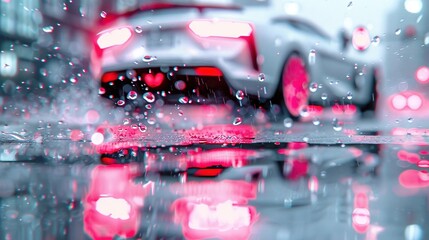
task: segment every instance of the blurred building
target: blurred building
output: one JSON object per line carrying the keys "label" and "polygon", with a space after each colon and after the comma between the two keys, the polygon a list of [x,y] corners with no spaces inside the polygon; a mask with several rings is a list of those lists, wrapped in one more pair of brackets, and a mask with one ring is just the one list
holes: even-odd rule
{"label": "blurred building", "polygon": [[93,28],[100,11],[100,0],[0,0],[0,95],[11,95],[17,92],[35,92],[69,81],[74,81],[82,75],[89,58],[89,50]]}

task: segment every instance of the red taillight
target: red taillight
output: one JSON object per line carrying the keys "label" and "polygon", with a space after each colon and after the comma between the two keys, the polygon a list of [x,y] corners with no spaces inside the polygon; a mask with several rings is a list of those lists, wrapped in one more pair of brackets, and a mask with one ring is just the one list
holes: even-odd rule
{"label": "red taillight", "polygon": [[250,24],[244,22],[222,21],[200,20],[194,20],[189,25],[190,30],[195,34],[200,37],[225,37],[234,38],[245,37],[250,36],[252,32],[252,28]]}
{"label": "red taillight", "polygon": [[121,27],[123,28],[110,29],[102,32],[98,34],[97,44],[101,50],[102,49],[109,48],[109,47],[121,45],[125,43],[130,39],[132,35],[132,31],[128,28],[126,27]]}
{"label": "red taillight", "polygon": [[417,81],[422,82],[420,83],[425,83],[429,82],[429,67],[424,66],[420,66],[416,71],[415,77]]}
{"label": "red taillight", "polygon": [[217,68],[211,67],[196,67],[195,69],[195,73],[199,76],[222,76],[222,72]]}
{"label": "red taillight", "polygon": [[360,51],[362,51],[366,49],[370,46],[371,42],[370,36],[369,33],[366,28],[362,27],[359,27],[355,29],[352,36],[352,43],[354,48]]}
{"label": "red taillight", "polygon": [[392,97],[391,102],[392,107],[396,110],[403,110],[407,107],[412,110],[417,110],[421,108],[423,104],[423,100],[422,97],[416,94],[406,92],[405,94],[398,94]]}

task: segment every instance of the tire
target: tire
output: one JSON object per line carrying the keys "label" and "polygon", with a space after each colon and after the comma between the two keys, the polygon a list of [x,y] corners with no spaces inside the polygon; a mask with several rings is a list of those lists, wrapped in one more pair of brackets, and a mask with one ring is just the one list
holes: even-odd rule
{"label": "tire", "polygon": [[309,86],[310,80],[308,71],[305,65],[305,62],[301,56],[296,53],[294,53],[289,56],[285,62],[281,76],[281,79],[279,88],[281,92],[283,112],[290,117],[295,120],[300,119],[300,114],[303,109],[308,106],[310,93],[308,88]]}

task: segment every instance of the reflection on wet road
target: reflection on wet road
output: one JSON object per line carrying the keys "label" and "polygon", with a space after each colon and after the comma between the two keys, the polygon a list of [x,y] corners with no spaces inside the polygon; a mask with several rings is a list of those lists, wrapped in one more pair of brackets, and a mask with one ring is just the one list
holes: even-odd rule
{"label": "reflection on wet road", "polygon": [[165,127],[147,126],[132,123],[119,125],[109,124],[81,127],[64,124],[43,129],[35,127],[34,132],[22,131],[12,126],[4,126],[1,135],[1,162],[0,202],[2,239],[399,239],[428,239],[429,219],[428,197],[429,177],[428,147],[425,134],[414,134],[417,130],[404,130],[406,134],[398,132],[376,132],[365,126],[364,121],[341,124],[341,129],[322,119],[318,125],[311,122],[290,124],[218,124],[184,128],[169,129]]}

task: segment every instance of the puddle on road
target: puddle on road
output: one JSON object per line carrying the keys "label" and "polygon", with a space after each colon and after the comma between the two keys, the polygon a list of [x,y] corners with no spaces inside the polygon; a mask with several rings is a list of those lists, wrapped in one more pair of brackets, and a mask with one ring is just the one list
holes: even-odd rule
{"label": "puddle on road", "polygon": [[[96,145],[88,141],[51,140],[38,143],[32,142],[9,142],[1,144],[0,185],[1,237],[5,239],[213,239],[312,239],[317,238],[334,239],[338,237],[388,239],[397,236],[404,236],[408,239],[423,239],[427,236],[429,203],[427,197],[429,191],[428,158],[429,147],[415,145],[335,144],[314,144],[302,141],[294,142],[257,142],[257,133],[255,129],[246,125],[198,129],[175,133],[181,136],[180,144],[158,146],[138,145],[139,137],[150,135],[151,131],[142,132],[138,129],[129,128],[125,138],[129,139],[130,133],[136,141],[125,141],[118,128],[109,128],[109,134],[100,130],[94,131],[110,137],[106,140],[122,144]],[[311,227],[314,231],[304,231],[303,226]]]}

